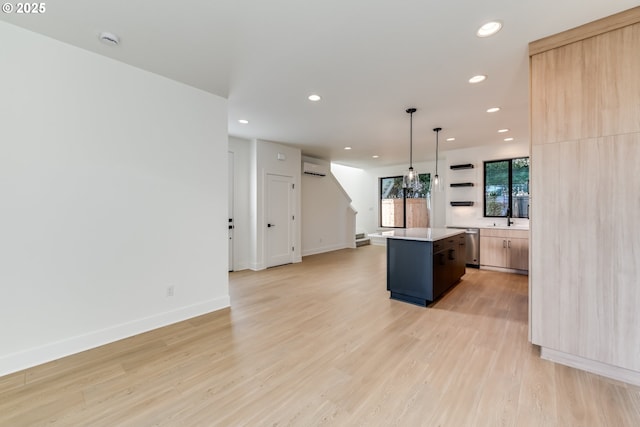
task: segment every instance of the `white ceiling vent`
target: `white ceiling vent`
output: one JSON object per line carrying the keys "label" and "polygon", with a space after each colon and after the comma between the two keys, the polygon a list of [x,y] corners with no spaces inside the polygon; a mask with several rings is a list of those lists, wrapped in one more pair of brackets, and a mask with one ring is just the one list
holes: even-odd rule
{"label": "white ceiling vent", "polygon": [[314,164],[306,162],[303,162],[303,173],[308,175],[312,175],[316,176],[323,177],[327,175],[327,171],[325,167],[321,165]]}

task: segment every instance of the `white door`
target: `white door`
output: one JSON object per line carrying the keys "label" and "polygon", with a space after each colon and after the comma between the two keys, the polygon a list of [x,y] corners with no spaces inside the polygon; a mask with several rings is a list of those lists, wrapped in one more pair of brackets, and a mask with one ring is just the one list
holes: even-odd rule
{"label": "white door", "polygon": [[265,234],[266,244],[266,261],[267,267],[276,266],[293,262],[293,223],[294,219],[293,212],[293,199],[294,183],[292,177],[267,174],[266,211],[266,230]]}
{"label": "white door", "polygon": [[228,235],[229,246],[228,250],[229,256],[228,255],[229,260],[228,271],[234,271],[233,261],[234,243],[233,239],[234,235],[233,205],[234,195],[234,152],[228,152],[228,228],[229,226]]}

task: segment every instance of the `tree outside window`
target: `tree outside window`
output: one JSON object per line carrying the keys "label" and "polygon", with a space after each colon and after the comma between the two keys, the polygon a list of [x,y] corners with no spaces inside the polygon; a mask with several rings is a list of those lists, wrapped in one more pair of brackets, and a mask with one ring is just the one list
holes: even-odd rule
{"label": "tree outside window", "polygon": [[529,214],[529,157],[525,157],[503,160],[484,162],[484,217],[505,217],[509,215],[514,218],[528,218]]}

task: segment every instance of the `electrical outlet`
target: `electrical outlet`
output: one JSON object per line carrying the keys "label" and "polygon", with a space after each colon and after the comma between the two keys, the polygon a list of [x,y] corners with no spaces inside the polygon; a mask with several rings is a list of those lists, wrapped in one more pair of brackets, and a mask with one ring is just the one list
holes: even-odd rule
{"label": "electrical outlet", "polygon": [[173,297],[174,295],[174,286],[168,286],[166,290],[166,296],[169,297]]}

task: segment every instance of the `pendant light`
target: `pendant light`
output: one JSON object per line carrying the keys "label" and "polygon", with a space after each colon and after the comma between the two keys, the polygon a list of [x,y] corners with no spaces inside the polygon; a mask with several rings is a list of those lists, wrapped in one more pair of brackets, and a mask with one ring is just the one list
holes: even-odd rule
{"label": "pendant light", "polygon": [[420,182],[418,174],[413,168],[412,163],[412,123],[413,113],[417,112],[416,108],[409,108],[405,111],[410,114],[410,164],[408,170],[404,172],[403,181],[403,188],[409,190],[416,191],[420,189]]}
{"label": "pendant light", "polygon": [[442,178],[438,174],[438,165],[439,143],[439,133],[443,128],[437,127],[432,130],[436,133],[436,157],[435,170],[435,174],[434,178],[432,182],[431,188],[437,191],[442,191],[443,187]]}

